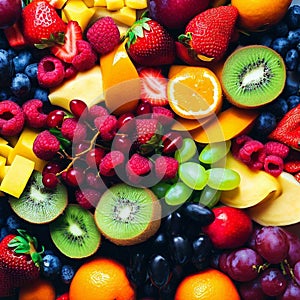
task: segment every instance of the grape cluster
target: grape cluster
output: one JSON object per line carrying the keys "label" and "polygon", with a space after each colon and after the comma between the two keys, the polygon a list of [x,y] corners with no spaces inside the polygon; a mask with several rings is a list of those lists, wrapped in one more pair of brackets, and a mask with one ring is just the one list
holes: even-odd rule
{"label": "grape cluster", "polygon": [[218,266],[220,270],[229,275],[236,284],[243,300],[258,299],[274,299],[271,297],[281,300],[300,299],[300,287],[299,283],[300,267],[300,254],[299,250],[300,240],[297,236],[277,226],[266,226],[256,228],[248,242],[243,247],[224,252],[218,257]]}

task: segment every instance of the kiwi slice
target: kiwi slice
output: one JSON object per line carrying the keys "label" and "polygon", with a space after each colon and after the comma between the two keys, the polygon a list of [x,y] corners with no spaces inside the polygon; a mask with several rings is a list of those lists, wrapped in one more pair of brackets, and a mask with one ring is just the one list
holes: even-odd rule
{"label": "kiwi slice", "polygon": [[9,197],[9,202],[12,209],[18,216],[27,221],[31,223],[38,224],[42,224],[51,222],[55,219],[63,212],[66,207],[68,203],[68,193],[66,188],[63,184],[58,184],[55,189],[50,189],[46,188],[42,182],[42,174],[34,170],[20,198],[16,198],[12,196]]}
{"label": "kiwi slice", "polygon": [[62,215],[49,225],[50,229],[50,235],[52,240],[55,245],[62,253],[68,257],[78,259],[88,257],[95,253],[98,249],[100,245],[101,239],[100,233],[95,223],[92,213],[77,204],[69,204]]}
{"label": "kiwi slice", "polygon": [[238,107],[245,108],[255,108],[266,104],[277,98],[280,94],[285,86],[286,72],[284,61],[280,55],[269,47],[257,45],[250,46],[245,46],[234,51],[225,61],[221,76],[221,82],[224,93],[229,102]]}
{"label": "kiwi slice", "polygon": [[143,242],[156,233],[160,225],[161,219],[161,205],[154,193],[149,189],[130,186],[124,183],[120,183],[113,186],[103,193],[96,207],[94,215],[96,223],[101,233],[112,242],[118,245],[127,246],[137,244]]}

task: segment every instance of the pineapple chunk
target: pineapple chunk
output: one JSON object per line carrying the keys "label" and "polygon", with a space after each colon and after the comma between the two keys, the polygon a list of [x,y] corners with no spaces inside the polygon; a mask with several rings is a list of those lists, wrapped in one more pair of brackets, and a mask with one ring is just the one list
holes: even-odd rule
{"label": "pineapple chunk", "polygon": [[8,157],[13,150],[14,148],[10,146],[7,144],[0,144],[0,155],[5,157],[8,158]]}
{"label": "pineapple chunk", "polygon": [[119,10],[112,13],[113,15],[113,19],[128,26],[132,26],[133,24],[136,20],[136,10],[125,6]]}
{"label": "pineapple chunk", "polygon": [[101,6],[106,7],[107,5],[106,0],[94,0],[94,6],[98,6],[96,7]]}
{"label": "pineapple chunk", "polygon": [[33,144],[35,139],[39,132],[33,129],[25,127],[22,132],[15,146],[8,156],[8,164],[11,164],[17,155],[21,155],[30,160],[34,162],[35,166],[34,165],[35,170],[42,172],[43,169],[47,162],[47,161],[41,159],[36,156],[33,151]]}
{"label": "pineapple chunk", "polygon": [[130,7],[128,8],[139,9],[143,9],[147,8],[147,0],[125,0],[125,6]]}
{"label": "pineapple chunk", "polygon": [[87,7],[91,8],[95,6],[94,4],[94,0],[83,0],[83,1],[86,5]]}
{"label": "pineapple chunk", "polygon": [[10,168],[10,166],[5,165],[1,165],[0,168],[0,181],[2,181],[6,175],[8,171]]}
{"label": "pineapple chunk", "polygon": [[31,175],[34,169],[34,162],[20,155],[16,155],[12,163],[4,177],[1,183],[0,188],[1,191],[17,198],[19,198],[24,190]]}
{"label": "pineapple chunk", "polygon": [[8,141],[1,137],[0,138],[0,144],[8,144]]}
{"label": "pineapple chunk", "polygon": [[66,15],[65,14],[64,10],[61,10],[61,19],[66,23],[68,23],[68,19]]}
{"label": "pineapple chunk", "polygon": [[106,0],[107,6],[107,10],[114,11],[118,10],[124,7],[124,0]]}
{"label": "pineapple chunk", "polygon": [[82,1],[74,0],[69,0],[66,5],[63,9],[63,11],[68,20],[76,20],[80,26],[82,30],[83,32],[90,21],[95,12],[95,8],[88,8],[86,4]]}

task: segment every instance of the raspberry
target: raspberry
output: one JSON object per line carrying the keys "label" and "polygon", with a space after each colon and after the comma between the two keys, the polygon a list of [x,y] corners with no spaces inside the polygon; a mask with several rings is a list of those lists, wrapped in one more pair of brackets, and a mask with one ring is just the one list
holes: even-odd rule
{"label": "raspberry", "polygon": [[41,158],[39,159],[49,160],[53,159],[56,154],[60,149],[60,144],[57,138],[47,130],[43,130],[45,131],[40,132],[34,141],[33,146],[33,151],[37,157]]}
{"label": "raspberry", "polygon": [[173,179],[176,175],[178,170],[179,164],[177,160],[175,158],[166,156],[159,156],[155,161],[155,172],[157,177],[162,179],[163,180]]}
{"label": "raspberry", "polygon": [[284,163],[284,169],[285,171],[293,174],[299,172],[300,172],[300,160],[295,160],[293,161],[288,161]]}
{"label": "raspberry", "polygon": [[109,111],[104,107],[100,105],[94,105],[90,107],[88,113],[88,118],[91,120],[93,120],[98,117],[105,116],[109,115]]}
{"label": "raspberry", "polygon": [[19,134],[22,130],[24,126],[25,118],[24,112],[23,111],[19,105],[14,102],[10,100],[4,100],[0,102],[0,134],[4,136],[14,136]]}
{"label": "raspberry", "polygon": [[174,121],[174,113],[170,110],[164,107],[160,106],[153,106],[152,109],[152,113],[151,117],[152,119],[156,119],[164,126],[170,126]]}
{"label": "raspberry", "polygon": [[232,153],[235,158],[239,159],[239,152],[242,147],[243,147],[246,142],[252,140],[252,138],[246,135],[242,135],[238,137],[237,137],[232,141],[231,150]]}
{"label": "raspberry", "polygon": [[65,79],[70,79],[76,76],[78,72],[77,70],[72,64],[64,63]]}
{"label": "raspberry", "polygon": [[106,141],[112,141],[115,136],[117,129],[117,123],[118,125],[117,118],[113,115],[109,115],[105,116],[97,117],[94,121],[94,123],[97,129],[99,130],[101,138]]}
{"label": "raspberry", "polygon": [[265,149],[266,155],[273,155],[281,157],[283,159],[284,159],[288,156],[290,148],[282,143],[274,141],[269,141],[264,145]]}
{"label": "raspberry", "polygon": [[125,159],[124,155],[121,151],[115,150],[116,151],[112,151],[106,154],[102,160],[99,165],[99,173],[104,176],[113,176],[116,174],[115,169],[117,167],[123,164]]}
{"label": "raspberry", "polygon": [[248,167],[255,170],[259,170],[263,168],[264,160],[266,156],[264,149],[264,145],[260,142],[256,140],[250,140],[246,142],[245,143],[239,151],[238,156],[239,159],[243,162],[248,165]]}
{"label": "raspberry", "polygon": [[283,165],[283,160],[281,157],[274,155],[267,155],[264,161],[264,170],[275,177],[277,177],[282,173],[284,164]]}
{"label": "raspberry", "polygon": [[295,174],[294,175],[295,179],[300,183],[300,172],[299,172]]}
{"label": "raspberry", "polygon": [[86,209],[90,209],[96,206],[101,196],[101,193],[95,189],[89,188],[84,188],[83,190],[79,189],[75,191],[75,199],[77,203],[81,206]]}
{"label": "raspberry", "polygon": [[142,179],[141,177],[147,174],[151,171],[152,165],[152,164],[148,158],[144,157],[139,154],[136,153],[131,156],[126,165],[126,170],[128,178],[132,183],[138,183]]}
{"label": "raspberry", "polygon": [[38,65],[38,67],[37,78],[40,86],[46,88],[51,88],[59,85],[64,79],[65,75],[65,71],[64,66],[61,60],[53,56],[44,56],[46,57],[42,58]]}
{"label": "raspberry", "polygon": [[82,40],[77,40],[76,43],[78,53],[72,60],[72,65],[79,71],[83,71],[91,69],[94,66],[97,59],[97,56],[95,52],[92,48],[89,42]]}
{"label": "raspberry", "polygon": [[108,16],[101,18],[97,21],[88,29],[87,34],[87,39],[98,54],[102,55],[110,52],[119,44],[120,38],[120,33],[118,28],[116,24],[112,18]]}
{"label": "raspberry", "polygon": [[22,107],[25,117],[25,121],[28,126],[34,128],[42,128],[46,127],[47,121],[47,116],[46,114],[42,112],[43,103],[41,100],[37,99],[33,99],[26,101],[22,106]]}
{"label": "raspberry", "polygon": [[86,127],[75,118],[66,118],[65,120],[64,118],[61,128],[61,132],[63,136],[64,137],[72,142],[74,138],[74,140],[79,141],[83,140],[86,138],[87,132]]}

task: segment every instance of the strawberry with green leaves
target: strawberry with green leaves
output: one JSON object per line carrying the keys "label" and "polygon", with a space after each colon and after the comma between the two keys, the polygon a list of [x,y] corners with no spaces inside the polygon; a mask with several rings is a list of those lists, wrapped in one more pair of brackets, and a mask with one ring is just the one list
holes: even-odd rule
{"label": "strawberry with green leaves", "polygon": [[36,237],[31,237],[26,231],[22,230],[18,230],[18,234],[9,234],[1,241],[0,246],[0,278],[3,271],[6,275],[6,279],[3,283],[2,279],[0,282],[0,292],[9,289],[17,288],[27,284],[39,278],[40,274],[40,268],[42,261],[41,253],[37,252],[38,245]]}
{"label": "strawberry with green leaves", "polygon": [[227,51],[229,44],[233,37],[235,32],[235,25],[238,18],[238,10],[233,6],[219,6],[219,7],[208,9],[194,17],[188,24],[185,30],[185,34],[179,35],[178,40],[186,47],[185,53],[182,47],[177,46],[178,52],[183,57],[189,57],[193,61],[198,62],[202,60],[205,61],[217,61],[221,59]]}
{"label": "strawberry with green leaves", "polygon": [[63,35],[66,29],[66,24],[62,20],[56,11],[55,8],[50,5],[48,1],[44,0],[33,0],[23,9],[22,14],[22,24],[23,34],[27,42],[32,45],[37,44],[42,44],[48,46],[50,46],[54,44],[63,42]]}
{"label": "strawberry with green leaves", "polygon": [[128,54],[133,61],[137,64],[144,66],[157,66],[161,65],[172,64],[175,59],[175,42],[168,32],[157,22],[147,17],[143,16],[138,20],[129,28],[124,38],[128,38],[126,45]]}

